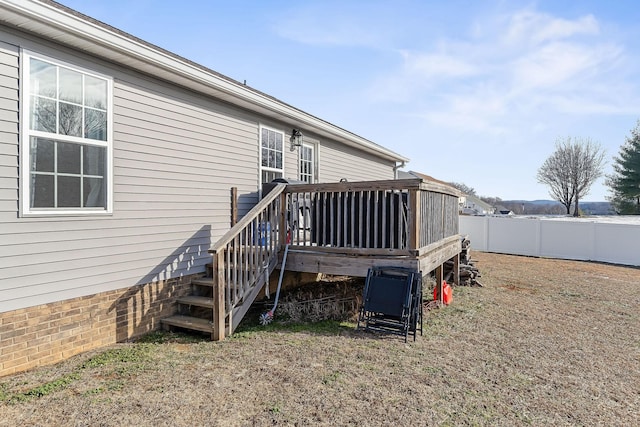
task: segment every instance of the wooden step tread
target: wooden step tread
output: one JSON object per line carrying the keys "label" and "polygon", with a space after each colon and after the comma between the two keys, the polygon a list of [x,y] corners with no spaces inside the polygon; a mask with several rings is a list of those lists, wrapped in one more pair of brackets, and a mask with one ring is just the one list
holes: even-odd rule
{"label": "wooden step tread", "polygon": [[203,278],[199,279],[196,279],[192,281],[192,284],[202,286],[212,286],[214,285],[213,278]]}
{"label": "wooden step tread", "polygon": [[168,325],[185,328],[186,329],[196,330],[204,332],[213,332],[213,323],[206,319],[180,315],[176,315],[167,318],[161,319],[161,322]]}
{"label": "wooden step tread", "polygon": [[177,302],[181,304],[188,305],[203,307],[208,308],[213,308],[213,299],[210,297],[196,296],[190,295],[192,296],[186,296],[178,298]]}

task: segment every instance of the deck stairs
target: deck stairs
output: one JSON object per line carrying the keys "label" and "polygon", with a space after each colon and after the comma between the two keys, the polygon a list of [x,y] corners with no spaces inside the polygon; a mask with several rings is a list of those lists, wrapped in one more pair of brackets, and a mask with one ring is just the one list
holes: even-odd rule
{"label": "deck stairs", "polygon": [[214,306],[213,299],[213,290],[214,286],[213,277],[209,276],[194,280],[191,282],[192,291],[191,295],[180,297],[176,300],[177,308],[177,314],[167,318],[162,319],[161,322],[166,329],[179,328],[211,333],[213,325],[213,318],[212,311]]}
{"label": "deck stairs", "polygon": [[191,294],[177,299],[177,314],[160,320],[164,329],[184,329],[210,333],[213,340],[220,340],[233,333],[267,282],[277,265],[285,234],[279,231],[285,229],[284,194],[285,184],[279,184],[208,250],[212,254],[213,262],[206,266],[206,276],[192,281]]}

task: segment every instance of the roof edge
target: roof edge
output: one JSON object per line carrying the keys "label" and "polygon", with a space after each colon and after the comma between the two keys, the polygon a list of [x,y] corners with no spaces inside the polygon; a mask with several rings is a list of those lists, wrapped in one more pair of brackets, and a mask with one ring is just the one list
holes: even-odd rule
{"label": "roof edge", "polygon": [[[203,66],[92,18],[51,0],[0,0],[0,6],[13,13],[3,14],[0,21],[44,38],[59,37],[72,37],[83,43],[83,50],[94,55],[105,57],[105,51],[112,53],[108,60],[146,73],[155,74],[154,69],[169,72],[179,78],[177,83],[210,96],[216,96],[216,93],[227,95],[225,101],[255,112],[269,116],[269,111],[275,118],[286,117],[298,126],[305,127],[321,135],[330,137],[342,143],[358,148],[382,158],[397,162],[408,162],[410,159],[380,145],[303,111]],[[34,22],[19,21],[18,16]],[[44,24],[47,28],[39,28],[37,23]]]}

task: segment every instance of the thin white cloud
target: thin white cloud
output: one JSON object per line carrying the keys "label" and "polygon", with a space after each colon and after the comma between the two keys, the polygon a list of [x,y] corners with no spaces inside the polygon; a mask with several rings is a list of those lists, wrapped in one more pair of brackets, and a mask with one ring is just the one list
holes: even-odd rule
{"label": "thin white cloud", "polygon": [[487,71],[462,55],[449,54],[444,52],[435,52],[423,53],[404,50],[399,52],[402,58],[402,68],[395,73],[379,77],[372,87],[370,93],[371,98],[380,101],[391,101],[397,103],[408,102],[418,94],[434,89],[444,81],[449,80],[457,80],[474,77]]}
{"label": "thin white cloud", "polygon": [[372,86],[370,94],[373,101],[404,103],[422,109],[420,115],[434,125],[490,134],[518,133],[517,127],[531,119],[541,122],[537,117],[555,112],[570,114],[614,114],[627,113],[638,107],[637,88],[627,87],[628,91],[613,98],[604,88],[621,86],[625,73],[625,52],[622,46],[600,35],[600,24],[591,14],[571,20],[527,10],[485,22],[476,22],[466,38],[451,38],[442,40],[434,46],[423,51],[400,51],[401,64],[394,72],[379,78]]}
{"label": "thin white cloud", "polygon": [[599,33],[599,25],[596,19],[591,15],[584,16],[574,20],[570,20],[558,18],[531,10],[525,10],[512,15],[505,33],[505,41],[510,44],[514,45],[531,44],[536,44],[568,38],[578,35],[595,35]]}
{"label": "thin white cloud", "polygon": [[[336,19],[323,26],[319,27],[314,16],[300,16],[295,20],[296,25],[280,25],[276,27],[276,31],[280,36],[300,43],[312,45],[355,46],[377,46],[382,40],[380,35],[346,20]],[[304,28],[303,32],[299,28]]]}
{"label": "thin white cloud", "polygon": [[478,73],[478,67],[474,64],[469,62],[464,58],[456,57],[442,53],[412,54],[407,51],[400,52],[404,59],[404,66],[407,74],[414,74],[434,78],[452,77],[456,78],[472,76]]}
{"label": "thin white cloud", "polygon": [[353,46],[373,48],[379,48],[386,45],[394,30],[392,26],[386,25],[385,21],[387,14],[380,10],[386,8],[383,2],[381,6],[372,3],[366,8],[357,3],[339,1],[323,0],[325,1],[297,4],[273,21],[273,30],[279,36],[299,43],[320,46]]}
{"label": "thin white cloud", "polygon": [[552,88],[561,90],[566,87],[575,88],[576,79],[581,82],[596,78],[606,68],[617,60],[621,53],[621,49],[613,44],[603,44],[589,45],[585,43],[559,42],[552,42],[541,46],[518,58],[510,65],[514,78],[514,86],[531,89]]}

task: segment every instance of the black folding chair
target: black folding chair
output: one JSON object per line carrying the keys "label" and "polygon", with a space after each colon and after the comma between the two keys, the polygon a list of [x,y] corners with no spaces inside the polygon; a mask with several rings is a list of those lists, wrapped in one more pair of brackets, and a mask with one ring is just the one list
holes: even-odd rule
{"label": "black folding chair", "polygon": [[418,323],[422,335],[422,273],[405,268],[393,267],[371,267],[368,272],[363,295],[363,303],[359,315],[357,328],[360,329],[362,324],[365,330],[382,332],[403,335],[406,343],[409,332],[411,332],[415,342]]}

